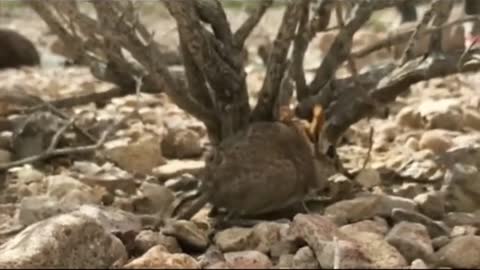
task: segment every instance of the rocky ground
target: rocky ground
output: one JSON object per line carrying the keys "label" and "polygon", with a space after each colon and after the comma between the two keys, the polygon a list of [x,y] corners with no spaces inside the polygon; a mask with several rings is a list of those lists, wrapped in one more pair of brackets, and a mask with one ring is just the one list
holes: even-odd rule
{"label": "rocky ground", "polygon": [[[87,105],[72,109],[84,123],[101,126],[107,122],[137,111],[104,147],[94,155],[57,159],[36,168],[26,165],[10,169],[0,181],[0,268],[36,268],[45,267],[90,268],[122,267],[129,268],[351,268],[401,268],[424,269],[432,266],[447,268],[480,268],[480,126],[480,96],[477,88],[480,78],[479,74],[462,74],[420,83],[411,87],[410,91],[391,104],[389,116],[384,119],[363,120],[349,130],[339,153],[347,169],[357,173],[355,180],[336,175],[328,179],[331,195],[338,199],[325,207],[316,208],[309,214],[298,214],[289,222],[262,222],[250,228],[234,227],[218,230],[213,227],[206,208],[188,221],[167,219],[181,195],[197,185],[197,176],[204,164],[202,156],[208,146],[204,125],[180,110],[163,95],[143,95],[112,99],[104,108]],[[50,49],[55,39],[37,17],[29,11],[16,9],[0,18],[0,26],[17,30],[31,38],[42,52],[42,67],[0,71],[0,91],[23,91],[49,100],[106,90],[112,86],[94,79],[85,67],[60,67],[61,58]],[[258,89],[265,72],[256,53],[257,44],[274,35],[280,12],[271,11],[249,41],[250,63],[247,68],[249,89]],[[158,30],[157,39],[172,47],[176,45],[174,24],[161,12],[150,11],[144,18],[152,28]],[[356,47],[385,35],[395,22],[388,19],[395,15],[392,10],[387,12],[356,37]],[[314,42],[306,64],[308,68],[315,67],[331,37],[321,34]],[[12,133],[4,132],[0,138],[0,164],[12,159],[8,145]],[[386,60],[390,52],[382,51],[363,61],[365,68],[375,60]],[[234,23],[244,18],[240,11],[228,13]],[[370,144],[372,149],[369,163],[363,168]],[[373,141],[368,138],[371,126],[374,131]]]}

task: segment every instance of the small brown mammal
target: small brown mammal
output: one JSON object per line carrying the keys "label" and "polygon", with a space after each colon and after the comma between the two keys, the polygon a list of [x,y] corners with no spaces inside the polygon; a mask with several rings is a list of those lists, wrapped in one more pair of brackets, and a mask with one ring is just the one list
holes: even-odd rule
{"label": "small brown mammal", "polygon": [[265,214],[285,209],[304,200],[309,191],[319,187],[321,182],[327,179],[318,179],[319,173],[319,167],[329,166],[325,163],[318,163],[313,150],[310,136],[315,134],[307,134],[309,129],[316,134],[321,123],[320,118],[321,111],[317,111],[315,117],[319,118],[310,125],[297,121],[288,109],[283,109],[280,114],[280,119],[276,122],[257,122],[250,125],[244,130],[222,141],[207,162],[204,187],[209,195],[209,200],[215,207],[224,208],[234,217],[247,217]]}
{"label": "small brown mammal", "polygon": [[40,57],[38,52],[35,46],[29,39],[22,35],[12,30],[6,29],[0,29],[0,69],[13,68],[18,68],[24,66],[35,66],[40,64]]}

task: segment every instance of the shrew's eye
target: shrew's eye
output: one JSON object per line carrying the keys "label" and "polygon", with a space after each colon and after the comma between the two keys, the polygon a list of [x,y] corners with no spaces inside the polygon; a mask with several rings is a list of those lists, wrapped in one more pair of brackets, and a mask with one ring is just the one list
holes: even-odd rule
{"label": "shrew's eye", "polygon": [[336,158],[336,151],[335,146],[331,145],[330,145],[327,150],[326,155],[331,158],[333,159]]}

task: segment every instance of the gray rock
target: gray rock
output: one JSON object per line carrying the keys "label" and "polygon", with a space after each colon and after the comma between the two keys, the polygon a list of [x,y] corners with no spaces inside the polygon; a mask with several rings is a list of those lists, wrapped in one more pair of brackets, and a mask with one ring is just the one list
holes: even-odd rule
{"label": "gray rock", "polygon": [[105,207],[93,205],[84,205],[78,208],[77,212],[83,215],[91,218],[95,220],[105,228],[108,232],[115,233],[140,232],[142,228],[142,224],[139,218],[133,214],[122,210],[111,207]]}
{"label": "gray rock", "polygon": [[417,202],[420,212],[433,219],[441,220],[445,213],[445,200],[443,194],[437,191],[430,192],[424,193],[418,195],[413,199]]}
{"label": "gray rock", "polygon": [[461,145],[467,145],[465,146],[461,146],[453,148],[438,157],[437,160],[440,163],[446,166],[447,168],[452,169],[457,163],[460,164],[471,165],[476,167],[480,167],[480,146],[471,143],[465,144],[466,143],[460,144]]}
{"label": "gray rock", "polygon": [[401,209],[394,209],[392,215],[393,220],[397,222],[406,221],[414,223],[419,223],[425,226],[431,237],[433,238],[444,235],[448,235],[450,232],[450,228],[440,221],[435,221],[426,216],[414,211],[408,211]]}
{"label": "gray rock", "polygon": [[125,248],[119,239],[114,236],[104,229],[104,227],[95,220],[80,213],[71,213],[56,216],[51,218],[31,225],[0,247],[0,267],[3,268],[78,268],[109,268],[119,261],[126,260],[127,256]]}
{"label": "gray rock", "polygon": [[478,231],[478,228],[470,225],[463,225],[459,226],[455,226],[452,230],[450,236],[451,238],[467,235],[476,235]]}
{"label": "gray rock", "polygon": [[245,250],[247,251],[228,252],[224,254],[225,259],[228,266],[233,269],[270,269],[273,265],[269,258],[264,254],[258,251],[254,250]]}
{"label": "gray rock", "polygon": [[410,269],[430,269],[422,259],[414,259],[416,260],[412,261],[411,266],[410,264]]}
{"label": "gray rock", "polygon": [[355,179],[361,186],[365,188],[369,188],[380,185],[382,181],[382,180],[378,171],[373,169],[364,169],[359,172],[355,178]]}
{"label": "gray rock", "polygon": [[475,226],[480,227],[480,216],[476,213],[456,212],[449,212],[445,217],[443,221],[449,226],[452,227],[459,225],[471,225]]}
{"label": "gray rock", "polygon": [[219,232],[215,235],[214,240],[215,243],[219,248],[222,252],[238,251],[250,249],[254,249],[259,244],[260,240],[256,234],[254,234],[252,228],[246,228],[234,227]]}
{"label": "gray rock", "polygon": [[201,143],[201,139],[198,133],[188,129],[170,129],[165,137],[162,141],[161,145],[164,156],[168,158],[193,158],[198,157],[202,154],[203,150]]}
{"label": "gray rock", "polygon": [[297,251],[298,247],[293,241],[282,240],[273,244],[270,249],[270,256],[272,259],[276,259],[282,257],[282,255],[290,254],[292,255]]}
{"label": "gray rock", "polygon": [[416,211],[417,209],[417,204],[412,200],[411,199],[388,195],[384,194],[385,195],[380,195],[380,199],[377,211],[377,215],[384,217],[390,217],[394,209],[402,209],[408,211]]}
{"label": "gray rock", "polygon": [[387,236],[386,239],[388,243],[397,248],[404,257],[410,262],[418,258],[425,259],[429,259],[433,253],[433,248],[431,240],[429,235],[426,229],[422,224],[407,222],[401,222],[394,226]]}
{"label": "gray rock", "polygon": [[176,238],[183,247],[198,250],[205,250],[208,246],[209,243],[208,232],[198,227],[194,222],[183,220],[172,220],[163,228],[162,233],[168,236],[172,236]]}
{"label": "gray rock", "polygon": [[314,252],[307,246],[299,249],[295,254],[293,258],[293,268],[298,269],[319,269],[320,265],[315,256]]}
{"label": "gray rock", "polygon": [[423,189],[421,185],[417,183],[401,183],[403,184],[398,187],[394,187],[393,190],[394,195],[413,199],[416,196],[421,193]]}
{"label": "gray rock", "polygon": [[75,207],[74,205],[64,204],[61,203],[57,200],[52,198],[45,195],[40,196],[36,196],[28,197],[23,198],[20,204],[19,209],[19,213],[18,217],[21,224],[27,226],[37,222],[59,214],[66,213],[73,210]]}
{"label": "gray rock", "polygon": [[47,189],[47,195],[58,200],[63,203],[67,203],[72,205],[93,204],[100,203],[100,197],[96,195],[94,190],[89,186],[85,184],[78,180],[66,175],[56,175],[54,176],[49,176],[46,180],[48,184]]}
{"label": "gray rock", "polygon": [[223,253],[219,250],[217,246],[213,245],[210,245],[206,251],[201,255],[198,258],[201,268],[207,269],[208,268],[214,269],[223,268],[227,268],[227,267]]}
{"label": "gray rock", "polygon": [[327,183],[329,191],[330,189],[329,197],[334,198],[336,199],[334,200],[341,200],[351,195],[354,189],[355,184],[352,180],[348,179],[345,175],[337,173],[329,177]]}
{"label": "gray rock", "polygon": [[278,269],[293,269],[294,267],[294,255],[292,254],[284,254],[279,257],[278,262],[275,268]]}
{"label": "gray rock", "polygon": [[480,130],[480,113],[474,110],[469,110],[467,109],[464,113],[464,115],[463,122],[466,127],[469,127],[478,130]]}
{"label": "gray rock", "polygon": [[396,121],[399,125],[414,128],[420,128],[422,125],[422,120],[420,112],[411,107],[404,107],[398,112],[396,117]]}
{"label": "gray rock", "polygon": [[134,212],[134,204],[135,198],[126,198],[115,196],[112,205],[112,207],[120,209],[126,211],[130,212]]}
{"label": "gray rock", "polygon": [[0,164],[3,163],[8,163],[12,161],[12,153],[7,150],[3,149],[0,149]]}
{"label": "gray rock", "polygon": [[[80,180],[81,182],[93,187],[96,186],[100,187],[104,187],[109,193],[113,194],[119,191],[125,192],[127,194],[135,194],[137,190],[137,186],[133,177],[126,175],[117,176],[113,173],[110,175],[104,175],[96,176],[98,175],[83,177]],[[107,172],[103,174],[109,174]]]}
{"label": "gray rock", "polygon": [[335,267],[344,268],[369,268],[402,267],[407,266],[407,263],[401,254],[391,245],[385,241],[383,235],[375,233],[365,232],[355,232],[348,235],[337,229],[336,225],[331,222],[328,218],[316,215],[308,215],[298,214],[294,219],[290,227],[289,233],[289,237],[305,241],[315,254],[316,257],[322,268],[331,268]]}
{"label": "gray rock", "polygon": [[142,269],[146,268],[155,269],[200,269],[199,263],[192,257],[186,254],[178,253],[173,254],[168,252],[166,248],[160,245],[158,245],[153,247],[140,257],[133,260],[124,266],[123,267],[127,269]]}
{"label": "gray rock", "polygon": [[253,234],[256,239],[258,239],[258,245],[254,249],[263,253],[268,254],[271,250],[274,245],[282,240],[282,232],[287,232],[289,225],[287,224],[283,224],[272,222],[263,222],[254,226],[253,230]]}
{"label": "gray rock", "polygon": [[187,173],[174,178],[168,180],[164,183],[165,187],[175,191],[186,191],[191,190],[197,187],[199,182],[197,178],[196,178],[192,175]]}
{"label": "gray rock", "polygon": [[[358,245],[352,242],[350,238],[338,231],[337,226],[327,218],[319,215],[309,215],[299,214],[294,217],[294,219],[289,229],[288,236],[293,239],[300,239],[306,242],[308,245],[314,252],[322,268],[333,268],[334,264],[337,263],[339,267],[347,268],[348,267],[372,267],[371,260],[364,255],[359,249]],[[335,262],[334,259],[338,248],[340,253],[339,262]]]}
{"label": "gray rock", "polygon": [[175,201],[175,196],[171,190],[164,186],[148,182],[144,182],[138,189],[142,194],[134,200],[133,204],[136,212],[143,214],[155,214],[160,218],[164,218],[168,217],[172,210],[174,199]]}
{"label": "gray rock", "polygon": [[449,137],[447,133],[443,130],[435,129],[437,130],[429,130],[423,133],[419,141],[419,146],[421,150],[426,149],[430,150],[436,154],[444,153],[453,146],[453,141]]}
{"label": "gray rock", "polygon": [[[303,240],[316,252],[322,250],[328,242],[333,241],[333,237],[338,234],[338,228],[334,223],[324,216],[316,215],[297,214],[294,218],[292,223],[289,229],[288,236],[289,240],[295,241],[299,239]],[[345,235],[339,233],[343,236]]]}
{"label": "gray rock", "polygon": [[436,129],[457,130],[461,128],[463,119],[460,100],[455,98],[450,98],[446,99],[427,100],[418,105],[418,110],[421,115],[426,121],[426,127],[430,129]]}
{"label": "gray rock", "polygon": [[399,268],[404,267],[408,265],[405,259],[396,248],[386,241],[383,236],[375,233],[365,232],[359,232],[353,234],[347,235],[351,238],[355,240],[354,242],[358,244],[360,251],[371,261],[372,265],[376,268],[382,269],[387,268]]}
{"label": "gray rock", "polygon": [[170,160],[165,164],[160,166],[153,169],[153,174],[161,180],[167,180],[180,175],[187,173],[196,174],[203,170],[205,166],[205,162],[201,160]]}
{"label": "gray rock", "polygon": [[454,238],[451,242],[439,250],[436,255],[439,259],[440,265],[454,268],[459,269],[471,269],[480,267],[480,236],[475,236],[470,235],[466,236],[462,236]]}
{"label": "gray rock", "polygon": [[149,230],[142,230],[135,238],[135,249],[137,253],[142,254],[146,252],[151,248],[157,245],[164,246],[168,252],[173,253],[180,253],[181,249],[176,239],[173,237],[166,236],[160,233]]}
{"label": "gray rock", "polygon": [[42,181],[45,176],[43,173],[29,166],[24,166],[15,171],[15,176],[18,180],[24,184],[29,184],[38,182]]}
{"label": "gray rock", "polygon": [[339,230],[344,233],[348,235],[351,235],[360,232],[367,232],[374,233],[380,235],[386,235],[389,229],[387,224],[383,224],[383,223],[371,220],[363,220],[365,221],[360,221],[355,223],[342,226]]}
{"label": "gray rock", "polygon": [[433,239],[432,240],[432,244],[434,248],[434,250],[438,250],[449,243],[451,240],[451,238],[447,236],[443,235],[444,236],[439,236]]}
{"label": "gray rock", "polygon": [[317,258],[322,269],[371,269],[375,268],[372,262],[359,248],[357,244],[350,241],[338,240],[333,242],[328,242],[325,246],[323,252]]}
{"label": "gray rock", "polygon": [[368,195],[364,196],[361,196],[354,199],[341,201],[328,206],[325,210],[325,215],[340,216],[350,222],[354,222],[372,218],[377,215],[386,217],[390,216],[394,208],[400,208],[408,210],[416,210],[416,203],[412,200],[395,196],[383,195]]}
{"label": "gray rock", "polygon": [[368,219],[376,215],[378,205],[380,201],[380,196],[363,196],[353,199],[349,200],[345,200],[337,202],[329,206],[325,210],[325,215],[340,216],[344,218],[350,222],[354,222],[359,221],[364,219]]}
{"label": "gray rock", "polygon": [[112,141],[106,144],[104,152],[107,157],[114,162],[121,168],[129,172],[135,173],[146,174],[151,173],[153,168],[163,165],[166,161],[162,154],[160,137],[147,135],[137,139],[136,141],[132,142],[117,140],[119,141]]}
{"label": "gray rock", "polygon": [[480,173],[476,166],[457,163],[449,169],[445,175],[446,187],[446,199],[454,211],[463,212],[472,212],[480,208]]}

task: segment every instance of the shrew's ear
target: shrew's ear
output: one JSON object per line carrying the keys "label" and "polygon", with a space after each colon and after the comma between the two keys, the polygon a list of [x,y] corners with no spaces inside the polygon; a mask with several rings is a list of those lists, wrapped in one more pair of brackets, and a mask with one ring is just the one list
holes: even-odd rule
{"label": "shrew's ear", "polygon": [[313,142],[317,142],[319,139],[319,135],[322,129],[325,122],[325,114],[323,109],[321,105],[316,105],[313,109],[313,117],[308,128],[308,133]]}

